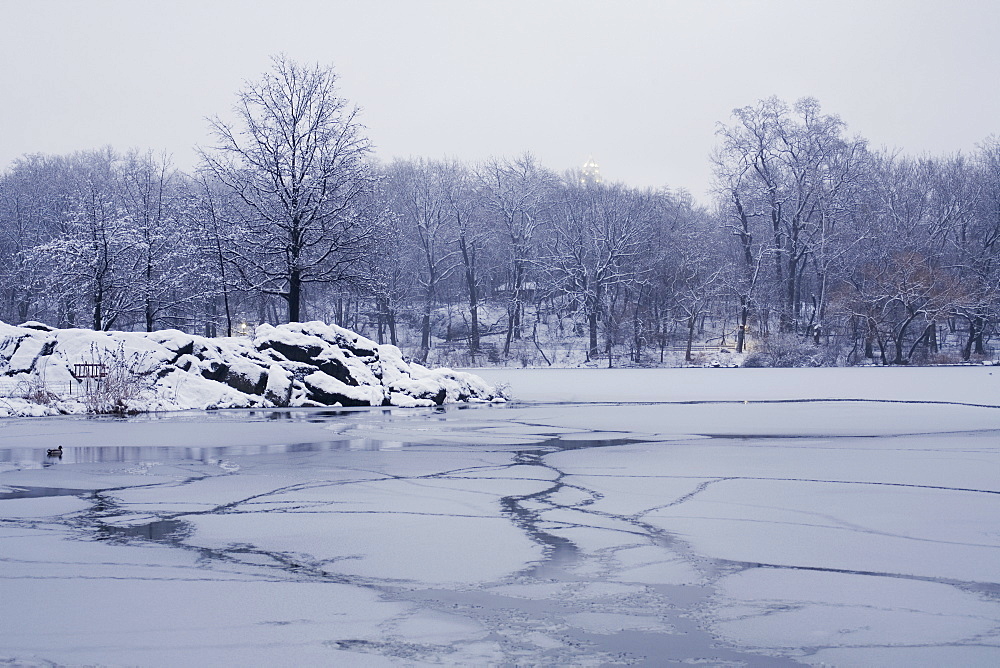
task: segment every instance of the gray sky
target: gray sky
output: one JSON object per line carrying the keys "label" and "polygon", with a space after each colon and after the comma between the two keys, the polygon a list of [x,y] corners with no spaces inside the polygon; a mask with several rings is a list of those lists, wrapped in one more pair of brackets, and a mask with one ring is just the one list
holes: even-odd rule
{"label": "gray sky", "polygon": [[292,0],[104,1],[0,0],[0,169],[25,152],[63,153],[106,145],[168,150],[177,166],[189,170],[196,162],[194,145],[208,143],[206,115],[228,115],[236,90],[268,69],[270,55],[282,51],[295,60],[335,65],[343,95],[363,108],[362,118],[381,158],[420,156],[475,160],[531,150],[546,166],[559,170],[580,166],[592,154],[606,179],[641,186],[685,188],[705,202],[717,121],[729,121],[731,110],[774,94],[790,102],[809,94],[873,144],[915,154],[969,151],[990,134],[1000,134],[1000,2],[989,0],[688,1],[478,0]]}

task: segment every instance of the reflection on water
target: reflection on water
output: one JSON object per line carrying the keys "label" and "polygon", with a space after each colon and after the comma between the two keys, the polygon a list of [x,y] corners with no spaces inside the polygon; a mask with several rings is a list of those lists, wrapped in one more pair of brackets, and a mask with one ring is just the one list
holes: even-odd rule
{"label": "reflection on water", "polygon": [[190,533],[190,525],[186,522],[174,519],[160,519],[143,524],[128,526],[117,526],[109,524],[98,524],[96,538],[100,540],[126,540],[134,538],[159,542],[165,542],[173,544],[180,544]]}
{"label": "reflection on water", "polygon": [[[314,442],[269,445],[201,447],[152,446],[134,446],[72,447],[65,448],[61,460],[56,460],[54,464],[93,463],[131,463],[169,461],[185,461],[212,462],[226,457],[239,456],[330,451],[373,451],[397,449],[407,444],[397,441],[386,441],[367,438],[352,438]],[[0,461],[25,465],[54,463],[41,448],[0,448]]]}
{"label": "reflection on water", "polygon": [[[0,448],[0,463],[11,463],[30,468],[66,464],[97,463],[127,463],[192,461],[206,463],[213,463],[225,457],[339,451],[384,451],[416,446],[433,446],[417,441],[384,440],[365,437],[299,443],[246,446],[242,445],[207,447],[155,446],[101,446],[65,447],[61,459],[48,458],[44,448]],[[577,440],[552,437],[539,442],[515,448],[528,447],[533,450],[545,450],[549,451],[614,446],[643,442],[642,439],[609,439]]]}
{"label": "reflection on water", "polygon": [[[111,463],[176,462],[184,461],[214,463],[227,457],[341,451],[385,451],[417,446],[433,448],[434,434],[421,439],[421,429],[415,428],[409,441],[347,436],[321,441],[258,445],[232,445],[205,447],[167,446],[63,446],[62,458],[47,457],[45,448],[0,448],[0,463],[14,464],[18,468],[36,468],[72,464]],[[126,417],[115,416],[77,417],[68,419],[137,422],[203,422],[207,419],[245,424],[249,422],[328,423],[342,425],[346,432],[360,422],[369,423],[373,421],[387,423],[421,417],[436,422],[450,422],[448,411],[479,409],[483,410],[504,409],[505,405],[477,404],[420,408],[381,407],[375,408],[304,409],[300,408],[153,413]],[[539,439],[529,445],[512,445],[508,448],[517,451],[524,449],[550,451],[623,445],[643,441],[633,438],[574,439],[570,436],[547,433],[543,427],[534,435]],[[460,445],[454,437],[463,433],[478,434],[478,428],[464,429],[462,423],[456,423],[457,431],[444,430],[449,446]]]}

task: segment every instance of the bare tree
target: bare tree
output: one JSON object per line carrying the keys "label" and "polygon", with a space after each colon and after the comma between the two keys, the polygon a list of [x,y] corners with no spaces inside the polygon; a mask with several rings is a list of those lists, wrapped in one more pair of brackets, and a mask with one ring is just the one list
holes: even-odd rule
{"label": "bare tree", "polygon": [[68,183],[68,207],[58,226],[45,242],[33,247],[30,252],[30,261],[46,269],[46,291],[59,295],[59,299],[74,304],[73,309],[87,307],[91,314],[90,325],[95,330],[109,329],[125,319],[134,308],[136,292],[134,282],[129,273],[135,262],[137,247],[135,230],[123,206],[121,192],[119,156],[109,149],[75,154],[70,159],[72,178]]}
{"label": "bare tree", "polygon": [[488,233],[483,223],[473,176],[469,169],[460,163],[453,161],[441,165],[441,185],[446,204],[446,210],[453,220],[454,240],[458,247],[468,300],[469,312],[469,348],[473,361],[480,350],[480,339],[481,333],[479,311],[481,299],[481,264],[484,251],[488,243]]}
{"label": "bare tree", "polygon": [[195,241],[186,226],[185,194],[181,187],[182,178],[171,166],[167,156],[155,157],[151,151],[143,153],[132,151],[122,161],[120,172],[123,211],[127,216],[135,240],[135,254],[130,273],[141,312],[140,316],[147,332],[166,325],[176,326],[186,319],[182,314],[190,303],[205,291],[194,277],[204,271],[198,261]]}
{"label": "bare tree", "polygon": [[634,280],[638,272],[642,241],[647,236],[654,210],[654,199],[652,194],[631,190],[619,184],[579,184],[572,176],[564,184],[557,204],[551,209],[552,227],[549,246],[545,249],[541,264],[549,275],[550,290],[563,293],[582,310],[586,318],[589,337],[588,351],[591,358],[598,355],[598,322],[604,317],[606,339],[610,342],[611,325],[608,304],[611,291]]}
{"label": "bare tree", "polygon": [[209,170],[237,194],[242,204],[243,253],[238,266],[250,284],[269,294],[278,295],[287,302],[289,321],[301,319],[303,285],[360,280],[362,261],[372,242],[376,215],[368,196],[375,178],[365,160],[371,147],[357,118],[357,110],[337,94],[335,70],[301,65],[281,56],[275,56],[271,70],[256,82],[248,82],[238,96],[235,126],[216,117],[210,122],[218,145],[200,152]]}
{"label": "bare tree", "polygon": [[[825,306],[829,257],[816,261],[814,255],[818,249],[829,250],[825,242],[837,230],[839,222],[851,210],[848,202],[852,185],[861,171],[866,151],[864,140],[843,138],[844,124],[836,115],[823,115],[816,99],[802,98],[791,109],[775,96],[750,106],[734,110],[735,121],[731,126],[721,125],[718,131],[724,142],[715,156],[716,174],[721,190],[737,221],[735,228],[744,245],[744,253],[752,257],[751,239],[767,244],[773,267],[773,287],[779,312],[779,328],[783,331],[798,331],[809,290],[815,303],[811,320],[813,325]],[[809,266],[815,270],[813,285],[808,285],[806,270]]]}
{"label": "bare tree", "polygon": [[505,291],[507,295],[507,332],[504,345],[504,355],[509,355],[512,339],[519,339],[526,281],[535,245],[534,237],[542,213],[550,204],[551,192],[557,181],[553,174],[539,165],[532,155],[525,154],[513,160],[494,158],[479,166],[477,173],[484,209],[492,214],[497,240],[506,253],[507,259]]}
{"label": "bare tree", "polygon": [[666,307],[676,321],[683,324],[686,330],[685,361],[692,362],[692,349],[698,321],[709,313],[715,300],[723,293],[726,266],[721,257],[718,231],[707,227],[693,227],[677,231],[673,236],[672,242],[657,266],[656,276],[666,297]]}
{"label": "bare tree", "polygon": [[936,320],[953,309],[956,299],[961,299],[954,269],[946,252],[947,226],[936,218],[929,191],[936,168],[925,161],[899,160],[892,156],[881,156],[872,163],[875,171],[868,203],[854,235],[861,241],[850,249],[850,267],[837,291],[838,309],[856,325],[856,336],[863,339],[863,357],[879,360],[882,364],[908,364],[919,346],[932,339]]}
{"label": "bare tree", "polygon": [[453,245],[455,230],[451,207],[448,201],[444,182],[448,175],[445,164],[418,160],[396,162],[387,169],[387,188],[390,194],[392,207],[399,217],[405,234],[411,241],[410,245],[416,256],[417,279],[423,291],[423,308],[421,318],[421,361],[425,361],[431,344],[431,315],[440,298],[442,285],[458,267],[458,251]]}

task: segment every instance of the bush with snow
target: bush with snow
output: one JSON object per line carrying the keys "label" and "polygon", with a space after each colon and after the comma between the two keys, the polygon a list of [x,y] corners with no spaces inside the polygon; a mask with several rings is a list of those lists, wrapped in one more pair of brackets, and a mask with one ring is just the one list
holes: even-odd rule
{"label": "bush with snow", "polygon": [[826,348],[815,345],[814,343],[799,336],[787,334],[773,334],[757,342],[752,351],[745,356],[742,366],[747,367],[787,368],[806,367],[834,366],[836,362],[836,353]]}

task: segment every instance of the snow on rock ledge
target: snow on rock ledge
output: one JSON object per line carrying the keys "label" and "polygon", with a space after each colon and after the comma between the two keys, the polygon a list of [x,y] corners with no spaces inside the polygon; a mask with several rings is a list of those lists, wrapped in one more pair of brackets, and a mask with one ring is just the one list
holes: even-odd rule
{"label": "snow on rock ledge", "polygon": [[[206,338],[168,329],[150,333],[55,329],[36,322],[13,326],[0,322],[0,416],[119,411],[141,411],[284,406],[430,406],[463,401],[504,401],[500,393],[476,375],[445,369],[431,369],[404,361],[398,347],[380,345],[349,330],[320,322],[257,326],[253,338],[235,337]],[[77,363],[104,364],[109,376],[100,384],[74,376]]]}

